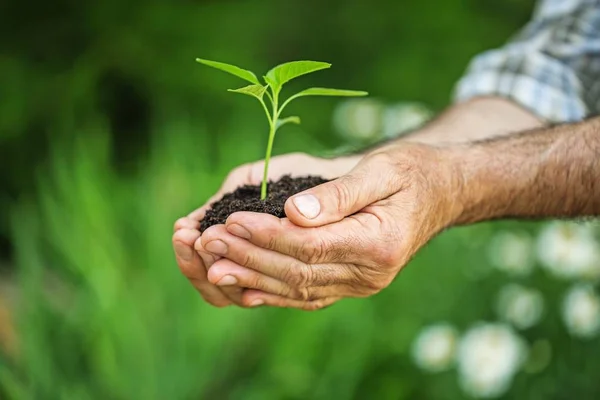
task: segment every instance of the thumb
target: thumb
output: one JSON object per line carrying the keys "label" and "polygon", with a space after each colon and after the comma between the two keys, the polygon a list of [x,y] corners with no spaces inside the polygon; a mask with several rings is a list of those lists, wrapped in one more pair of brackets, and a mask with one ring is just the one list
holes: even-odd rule
{"label": "thumb", "polygon": [[378,154],[373,156],[369,156],[362,160],[353,170],[339,178],[315,187],[290,197],[285,203],[285,212],[288,219],[296,225],[308,227],[320,226],[340,220],[359,211],[369,205],[377,201],[388,197],[400,189],[400,180],[396,175],[392,164],[387,156]]}

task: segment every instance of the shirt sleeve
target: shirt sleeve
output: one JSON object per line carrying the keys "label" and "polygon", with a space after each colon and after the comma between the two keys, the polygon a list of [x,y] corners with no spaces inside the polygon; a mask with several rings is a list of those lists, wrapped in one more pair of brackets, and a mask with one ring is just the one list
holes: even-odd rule
{"label": "shirt sleeve", "polygon": [[551,122],[574,122],[598,113],[600,109],[600,0],[543,0],[538,3],[532,20],[504,47],[482,53],[472,60],[465,75],[457,83],[454,95],[455,101],[460,102],[481,96],[499,96],[507,98],[529,110],[542,119]]}

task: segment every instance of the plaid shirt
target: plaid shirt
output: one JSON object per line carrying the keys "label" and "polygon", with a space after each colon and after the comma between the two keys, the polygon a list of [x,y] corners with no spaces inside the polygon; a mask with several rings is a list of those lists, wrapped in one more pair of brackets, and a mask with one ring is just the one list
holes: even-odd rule
{"label": "plaid shirt", "polygon": [[539,117],[549,122],[569,122],[581,120],[591,115],[600,113],[600,0],[540,0],[532,20],[507,44],[501,48],[485,52],[473,59],[466,73],[457,84],[455,92],[456,101],[464,101],[474,97],[495,95],[507,98],[529,110]]}

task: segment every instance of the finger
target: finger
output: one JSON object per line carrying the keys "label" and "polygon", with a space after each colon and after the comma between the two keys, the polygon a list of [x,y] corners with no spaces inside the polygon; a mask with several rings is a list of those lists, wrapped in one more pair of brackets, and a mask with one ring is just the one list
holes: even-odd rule
{"label": "finger", "polygon": [[389,250],[390,239],[382,236],[381,221],[372,214],[361,213],[336,223],[316,228],[307,228],[297,226],[287,219],[282,219],[269,215],[247,212],[239,212],[231,215],[226,222],[226,228],[229,233],[247,240],[256,246],[287,255],[308,264],[347,263],[365,265],[371,265],[375,258]]}
{"label": "finger", "polygon": [[309,267],[298,260],[286,255],[262,248],[255,245],[228,232],[224,225],[216,225],[206,230],[204,234],[201,238],[203,248],[210,252],[211,254],[227,258],[242,266],[256,271],[277,279],[282,280],[286,277],[288,271],[297,271],[304,270]]}
{"label": "finger", "polygon": [[184,228],[175,232],[173,236],[172,241],[177,263],[183,275],[187,277],[192,284],[199,292],[206,301],[214,306],[221,307],[228,306],[230,302],[219,289],[219,288],[209,283],[206,276],[206,270],[198,253],[194,251],[193,246],[194,243],[200,235],[198,231]]}
{"label": "finger", "polygon": [[182,217],[177,220],[174,225],[174,232],[180,229],[188,229],[195,230],[199,229],[200,224],[199,221],[188,217]]}
{"label": "finger", "polygon": [[285,215],[296,225],[308,227],[320,226],[339,221],[348,216],[379,200],[383,199],[400,190],[402,181],[395,175],[392,161],[384,153],[378,153],[366,157],[350,172],[335,180],[322,184],[293,196],[285,202]]}
{"label": "finger", "polygon": [[309,301],[306,301],[291,299],[271,294],[263,293],[259,291],[251,290],[247,290],[243,296],[243,303],[248,307],[268,306],[286,308],[294,308],[309,311],[314,311],[325,308],[341,299],[337,297],[333,297]]}
{"label": "finger", "polygon": [[261,292],[276,294],[281,296],[300,299],[304,298],[300,290],[293,288],[284,282],[265,275],[251,269],[246,268],[228,259],[224,258],[215,263],[210,269],[207,276],[210,282],[223,288],[232,285],[237,285],[244,288],[260,290]]}
{"label": "finger", "polygon": [[[326,286],[338,283],[351,282],[354,277],[348,269],[349,267],[343,264],[322,264],[308,265],[293,257],[257,246],[250,242],[229,233],[224,225],[218,225],[207,229],[201,239],[203,247],[208,251],[231,260],[237,264],[260,273],[264,276],[274,278],[278,281],[284,282],[295,288],[302,289],[312,286]],[[262,281],[260,289],[272,293],[278,293],[281,287],[271,287]]]}
{"label": "finger", "polygon": [[252,270],[239,265],[232,261],[224,258],[215,263],[208,271],[208,278],[210,282],[216,285],[238,285],[244,288],[258,290],[264,293],[272,294],[291,299],[309,301],[332,297],[366,297],[376,293],[376,290],[366,287],[350,285],[351,284],[336,284],[324,286],[313,286],[296,288],[278,280],[264,275]]}
{"label": "finger", "polygon": [[[206,251],[202,246],[201,237],[197,237],[199,238],[195,241],[194,247],[197,253],[199,254],[203,261],[208,275],[214,263],[221,259],[221,257],[212,254]],[[244,289],[233,284],[226,286],[224,285],[220,287],[221,292],[231,301],[238,305],[242,305],[241,302],[241,297]]]}

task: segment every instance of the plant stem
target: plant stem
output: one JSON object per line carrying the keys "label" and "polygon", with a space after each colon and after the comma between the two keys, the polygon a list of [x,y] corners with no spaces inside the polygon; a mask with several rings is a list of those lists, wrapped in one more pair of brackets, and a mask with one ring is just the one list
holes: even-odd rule
{"label": "plant stem", "polygon": [[274,89],[273,90],[272,109],[273,115],[271,119],[270,117],[269,124],[270,128],[269,133],[267,148],[265,157],[265,161],[262,184],[261,185],[261,200],[265,200],[267,196],[267,191],[268,169],[275,136],[277,128],[277,121],[279,116],[278,103],[278,99],[279,91]]}
{"label": "plant stem", "polygon": [[263,178],[261,186],[261,200],[265,200],[267,196],[267,190],[268,168],[271,154],[275,135],[275,123],[270,123],[270,129],[265,159]]}

